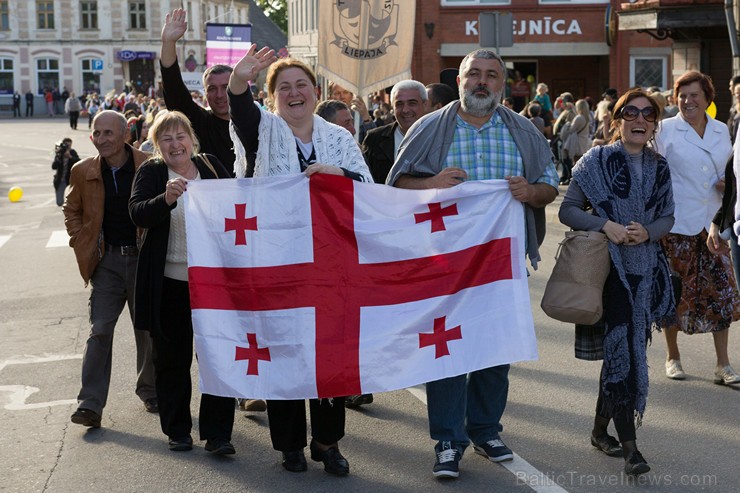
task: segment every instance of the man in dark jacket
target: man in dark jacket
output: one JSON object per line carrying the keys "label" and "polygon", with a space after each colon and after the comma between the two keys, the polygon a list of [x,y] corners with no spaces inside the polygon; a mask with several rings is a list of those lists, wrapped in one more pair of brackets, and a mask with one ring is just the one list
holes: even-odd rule
{"label": "man in dark jacket", "polygon": [[362,144],[363,154],[376,183],[385,183],[387,175],[393,164],[397,155],[399,146],[407,130],[420,118],[428,112],[428,97],[426,87],[418,81],[410,80],[405,80],[395,84],[391,92],[391,102],[397,122],[375,129],[369,130]]}
{"label": "man in dark jacket", "polygon": [[[168,109],[180,111],[187,116],[199,141],[201,152],[214,154],[232,175],[235,157],[229,131],[229,106],[226,92],[232,68],[225,65],[214,65],[206,70],[203,75],[203,84],[209,108],[205,109],[194,102],[190,92],[183,82],[179,66],[177,62],[176,43],[187,31],[186,12],[182,9],[176,9],[167,15],[161,34],[162,42],[160,60],[165,103]],[[247,155],[253,170],[255,157]]]}
{"label": "man in dark jacket", "polygon": [[[92,141],[100,154],[80,161],[72,168],[69,188],[63,207],[66,228],[85,284],[91,283],[90,303],[90,333],[85,346],[82,365],[82,387],[78,396],[78,409],[71,415],[71,422],[99,429],[110,386],[113,335],[115,326],[123,308],[127,304],[133,321],[134,284],[138,257],[136,229],[129,215],[128,206],[135,171],[149,156],[126,144],[127,121],[120,113],[109,110],[98,113],[92,123]],[[150,335],[147,331],[134,330],[137,353],[137,378],[136,392],[148,412],[158,412]]]}

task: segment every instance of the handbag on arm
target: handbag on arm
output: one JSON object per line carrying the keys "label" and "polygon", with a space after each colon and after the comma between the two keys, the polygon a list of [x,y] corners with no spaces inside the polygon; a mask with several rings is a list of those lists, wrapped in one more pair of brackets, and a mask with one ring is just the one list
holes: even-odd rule
{"label": "handbag on arm", "polygon": [[547,284],[541,303],[542,310],[550,317],[563,322],[591,325],[599,321],[603,313],[603,289],[610,270],[610,258],[608,248],[608,239],[604,233],[592,231],[568,231],[559,245],[556,257],[556,262]]}

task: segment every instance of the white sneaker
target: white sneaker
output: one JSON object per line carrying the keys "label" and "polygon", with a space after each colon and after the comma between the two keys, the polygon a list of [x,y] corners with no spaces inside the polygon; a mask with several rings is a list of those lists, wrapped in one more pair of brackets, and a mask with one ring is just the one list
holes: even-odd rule
{"label": "white sneaker", "polygon": [[730,385],[740,383],[740,375],[737,374],[730,365],[728,365],[722,368],[716,368],[715,373],[714,383],[721,385]]}
{"label": "white sneaker", "polygon": [[674,360],[670,359],[665,362],[666,375],[669,379],[678,380],[683,380],[686,378],[686,374],[682,368],[680,360]]}

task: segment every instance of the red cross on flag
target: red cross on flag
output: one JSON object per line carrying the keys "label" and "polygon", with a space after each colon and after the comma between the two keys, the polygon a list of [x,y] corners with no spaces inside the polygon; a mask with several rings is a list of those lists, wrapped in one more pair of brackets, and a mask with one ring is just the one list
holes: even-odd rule
{"label": "red cross on flag", "polygon": [[191,304],[202,392],[224,396],[278,399],[331,397],[399,389],[500,364],[538,358],[524,260],[524,211],[502,180],[467,182],[450,189],[413,191],[357,182],[334,175],[292,176],[234,180],[203,180],[189,183],[185,201]]}

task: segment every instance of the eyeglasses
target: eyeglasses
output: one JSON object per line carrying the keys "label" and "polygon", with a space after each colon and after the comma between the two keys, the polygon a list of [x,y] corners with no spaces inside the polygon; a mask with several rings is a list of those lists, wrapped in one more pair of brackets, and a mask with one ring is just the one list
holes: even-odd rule
{"label": "eyeglasses", "polygon": [[627,121],[632,121],[637,119],[641,113],[646,122],[655,122],[657,118],[657,114],[656,109],[650,106],[640,109],[631,105],[623,107],[620,113],[622,118]]}

